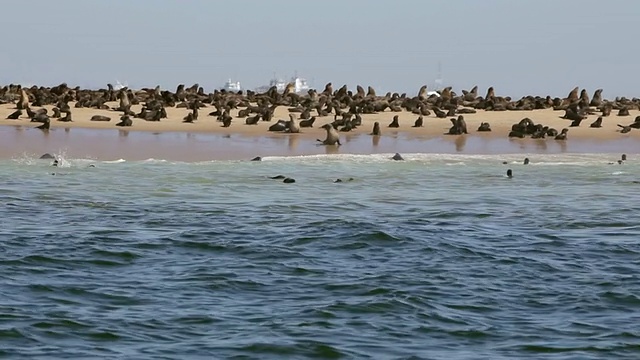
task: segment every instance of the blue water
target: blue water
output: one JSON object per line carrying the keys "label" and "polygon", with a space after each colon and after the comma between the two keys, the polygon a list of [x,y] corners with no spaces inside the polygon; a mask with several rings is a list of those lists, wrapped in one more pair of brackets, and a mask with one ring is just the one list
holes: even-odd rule
{"label": "blue water", "polygon": [[[640,159],[612,165],[620,154],[530,155],[531,165],[521,165],[523,155],[469,155],[405,154],[406,162],[393,162],[386,155],[270,157],[261,162],[221,161],[190,163],[159,161],[101,161],[65,159],[61,168],[49,167],[50,161],[24,157],[0,162],[0,356],[13,359],[90,358],[129,359],[281,359],[288,358],[460,359],[640,359],[640,190]],[[280,174],[295,178],[293,185],[267,177]],[[515,172],[511,180],[504,175],[508,167]],[[355,180],[334,184],[335,178]]]}

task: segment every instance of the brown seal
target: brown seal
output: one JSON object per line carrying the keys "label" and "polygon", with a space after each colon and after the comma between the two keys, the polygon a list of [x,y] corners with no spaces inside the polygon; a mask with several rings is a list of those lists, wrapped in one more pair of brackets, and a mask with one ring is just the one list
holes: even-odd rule
{"label": "brown seal", "polygon": [[490,132],[491,130],[490,124],[487,122],[482,122],[479,127],[477,131],[480,132]]}
{"label": "brown seal", "polygon": [[561,133],[555,136],[555,140],[566,140],[567,138],[568,129],[567,128],[563,128],[565,129],[562,129]]}
{"label": "brown seal", "polygon": [[393,128],[399,128],[399,116],[397,115],[396,114],[393,118],[392,122],[388,125],[388,127]]}
{"label": "brown seal", "polygon": [[413,127],[422,127],[423,125],[423,117],[421,114],[415,121]]}
{"label": "brown seal", "polygon": [[331,124],[326,124],[322,126],[326,131],[326,136],[325,140],[323,140],[317,139],[317,141],[322,143],[324,145],[341,145],[339,138],[339,133],[335,130]]}
{"label": "brown seal", "polygon": [[132,125],[132,120],[129,116],[129,115],[124,114],[120,119],[121,120],[120,122],[116,124],[116,126],[125,127],[131,127]]}
{"label": "brown seal", "polygon": [[22,110],[19,109],[17,110],[11,114],[7,116],[7,119],[15,120],[19,118],[22,114]]}
{"label": "brown seal", "polygon": [[381,135],[380,127],[379,122],[374,122],[373,129],[371,135],[375,135],[377,136]]}

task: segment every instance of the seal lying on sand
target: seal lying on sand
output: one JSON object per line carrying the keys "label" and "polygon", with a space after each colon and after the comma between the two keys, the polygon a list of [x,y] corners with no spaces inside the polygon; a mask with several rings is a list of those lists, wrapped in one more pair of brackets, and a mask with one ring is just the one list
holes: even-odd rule
{"label": "seal lying on sand", "polygon": [[341,145],[338,132],[335,130],[331,124],[326,124],[322,126],[326,131],[326,138],[324,141],[319,139],[316,140],[324,145]]}
{"label": "seal lying on sand", "polygon": [[93,121],[97,121],[106,122],[111,121],[111,118],[106,116],[100,115],[93,115],[90,120]]}
{"label": "seal lying on sand", "polygon": [[287,122],[284,120],[278,120],[275,124],[271,125],[268,129],[268,131],[275,132],[283,131],[286,130],[287,126]]}
{"label": "seal lying on sand", "polygon": [[298,125],[302,128],[309,127],[313,127],[313,124],[317,118],[314,116],[309,119],[305,120],[301,120]]}

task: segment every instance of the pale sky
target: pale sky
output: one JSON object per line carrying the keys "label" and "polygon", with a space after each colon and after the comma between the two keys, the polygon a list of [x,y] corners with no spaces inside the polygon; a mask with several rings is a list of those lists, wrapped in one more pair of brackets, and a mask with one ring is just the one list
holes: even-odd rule
{"label": "pale sky", "polygon": [[244,89],[267,84],[274,74],[287,79],[296,72],[321,90],[329,80],[337,87],[346,84],[351,88],[372,85],[379,93],[389,91],[416,93],[421,84],[432,86],[437,77],[438,61],[442,64],[442,80],[457,91],[478,85],[483,96],[488,86],[494,86],[498,95],[519,97],[526,94],[564,96],[575,86],[586,87],[591,95],[596,88],[603,88],[605,98],[640,96],[638,77],[640,1],[603,0],[450,0],[430,1],[326,0],[316,1],[294,0],[173,1],[163,0],[108,1],[70,0],[22,0],[3,2],[2,7],[3,50],[0,54],[0,84],[17,83],[49,86],[65,82],[71,86],[101,87],[119,80],[133,88],[161,86],[173,90],[179,82],[189,85],[197,82],[208,91],[221,87],[228,78],[240,81]]}

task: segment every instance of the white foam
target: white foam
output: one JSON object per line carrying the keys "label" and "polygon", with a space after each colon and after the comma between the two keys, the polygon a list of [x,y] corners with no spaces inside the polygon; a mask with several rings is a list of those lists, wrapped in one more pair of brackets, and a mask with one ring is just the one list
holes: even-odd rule
{"label": "white foam", "polygon": [[118,159],[116,160],[112,160],[102,161],[103,163],[108,164],[123,163],[127,161],[124,159]]}

